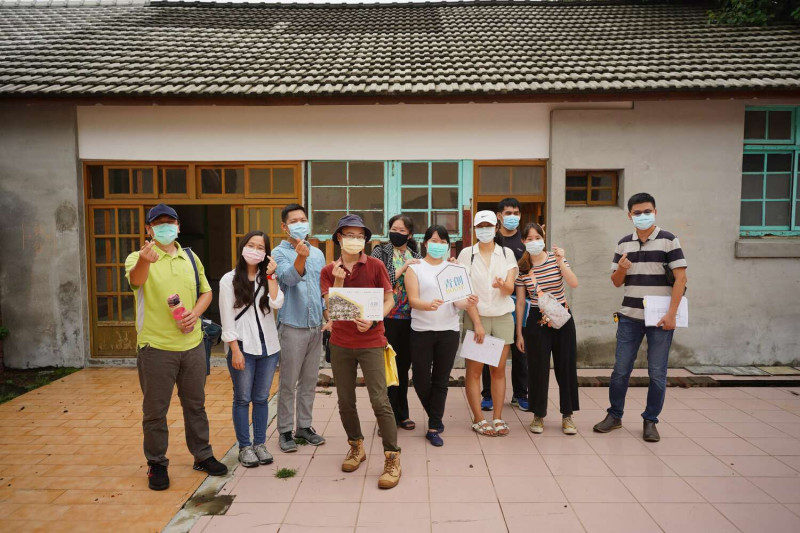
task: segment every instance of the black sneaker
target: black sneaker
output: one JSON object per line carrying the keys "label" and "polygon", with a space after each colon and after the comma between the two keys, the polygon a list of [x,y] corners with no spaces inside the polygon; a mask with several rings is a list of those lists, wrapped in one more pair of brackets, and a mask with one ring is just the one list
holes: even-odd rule
{"label": "black sneaker", "polygon": [[228,468],[212,456],[205,460],[195,463],[193,467],[196,470],[205,472],[212,476],[222,476],[228,473]]}
{"label": "black sneaker", "polygon": [[167,467],[159,464],[150,464],[148,470],[148,483],[151,490],[161,491],[167,489],[169,486],[169,479],[167,469]]}
{"label": "black sneaker", "polygon": [[294,437],[304,439],[309,445],[318,446],[326,443],[325,439],[316,432],[312,426],[307,428],[299,428],[295,433]]}

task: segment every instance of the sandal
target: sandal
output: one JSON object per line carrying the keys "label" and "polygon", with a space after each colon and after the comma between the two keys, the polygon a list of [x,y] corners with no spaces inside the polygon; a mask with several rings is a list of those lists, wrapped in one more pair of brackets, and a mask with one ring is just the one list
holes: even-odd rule
{"label": "sandal", "polygon": [[497,436],[504,436],[508,435],[510,431],[509,427],[505,421],[501,419],[494,419],[493,422],[494,430]]}
{"label": "sandal", "polygon": [[496,436],[495,431],[489,423],[485,419],[471,425],[472,430],[480,435],[487,436]]}
{"label": "sandal", "polygon": [[406,420],[397,424],[397,426],[405,430],[414,430],[416,427],[415,422],[409,419]]}

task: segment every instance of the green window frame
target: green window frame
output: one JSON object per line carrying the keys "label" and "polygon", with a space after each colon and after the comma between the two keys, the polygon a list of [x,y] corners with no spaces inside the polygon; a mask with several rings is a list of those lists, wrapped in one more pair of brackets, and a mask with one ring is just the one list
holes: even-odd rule
{"label": "green window frame", "polygon": [[460,239],[462,231],[461,223],[463,180],[462,165],[460,161],[433,161],[403,160],[394,162],[392,174],[399,188],[399,206],[392,212],[406,214],[415,221],[415,236],[420,237],[431,224],[440,224],[446,226],[452,240]]}
{"label": "green window frame", "polygon": [[[800,236],[800,165],[800,106],[748,106],[745,110],[745,125],[741,182],[740,209],[740,236],[762,236],[766,235],[789,236]],[[770,124],[778,124],[771,133]]]}

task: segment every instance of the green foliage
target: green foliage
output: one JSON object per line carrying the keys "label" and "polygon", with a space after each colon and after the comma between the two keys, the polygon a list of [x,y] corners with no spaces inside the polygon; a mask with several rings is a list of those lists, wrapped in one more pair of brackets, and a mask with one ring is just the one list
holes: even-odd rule
{"label": "green foliage", "polygon": [[79,368],[61,367],[60,368],[32,370],[18,370],[6,369],[2,375],[5,379],[0,384],[0,404],[8,401],[37,388],[41,387],[66,376],[79,370]]}
{"label": "green foliage", "polygon": [[294,477],[298,473],[297,469],[289,468],[282,468],[276,471],[275,477],[281,479],[285,479]]}
{"label": "green foliage", "polygon": [[791,22],[800,22],[800,0],[715,0],[716,8],[708,12],[709,20],[712,24],[742,26],[765,26],[771,24]]}
{"label": "green foliage", "polygon": [[9,334],[10,333],[8,329],[6,327],[2,326],[0,326],[0,341],[4,340]]}

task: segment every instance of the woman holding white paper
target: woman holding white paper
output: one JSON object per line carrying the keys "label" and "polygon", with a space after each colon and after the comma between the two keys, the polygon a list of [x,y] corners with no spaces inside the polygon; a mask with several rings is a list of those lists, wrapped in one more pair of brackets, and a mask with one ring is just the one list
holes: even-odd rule
{"label": "woman holding white paper", "polygon": [[[564,249],[554,246],[552,253],[545,250],[545,232],[539,224],[531,223],[524,228],[522,235],[526,251],[519,261],[520,273],[516,281],[517,301],[517,346],[520,351],[527,354],[529,374],[529,405],[534,417],[529,429],[534,433],[542,433],[547,412],[551,352],[553,359],[553,366],[559,389],[563,434],[572,435],[578,433],[571,415],[579,409],[579,401],[576,362],[577,345],[575,323],[571,317],[559,330],[551,327],[540,311],[538,305],[539,294],[546,292],[554,296],[559,303],[568,308],[566,297],[566,284],[575,289],[578,285],[578,280],[566,259]],[[531,303],[531,310],[526,325],[522,320],[526,297]]]}
{"label": "woman holding white paper", "polygon": [[497,367],[490,366],[494,418],[491,426],[483,417],[481,410],[480,380],[484,364],[478,361],[467,359],[465,384],[467,398],[472,414],[472,429],[481,435],[492,436],[506,436],[510,428],[502,418],[502,412],[506,389],[505,367],[510,348],[514,341],[514,322],[512,316],[514,305],[512,298],[518,267],[513,251],[495,243],[495,235],[497,228],[497,217],[493,211],[480,211],[475,214],[473,223],[478,244],[464,248],[459,255],[458,262],[468,270],[473,291],[479,300],[477,306],[468,308],[464,320],[464,329],[474,331],[475,342],[482,344],[486,335],[501,339],[505,344]]}
{"label": "woman holding white paper", "polygon": [[413,381],[415,390],[428,416],[428,430],[425,437],[435,446],[443,446],[443,441],[440,434],[444,431],[443,417],[448,389],[448,382],[459,344],[459,318],[457,309],[465,309],[477,303],[477,297],[473,295],[459,301],[444,303],[436,277],[449,264],[446,259],[449,255],[450,245],[449,234],[443,226],[435,225],[428,228],[424,236],[425,256],[418,264],[410,264],[405,276],[405,285],[411,310],[411,320],[410,349]]}

